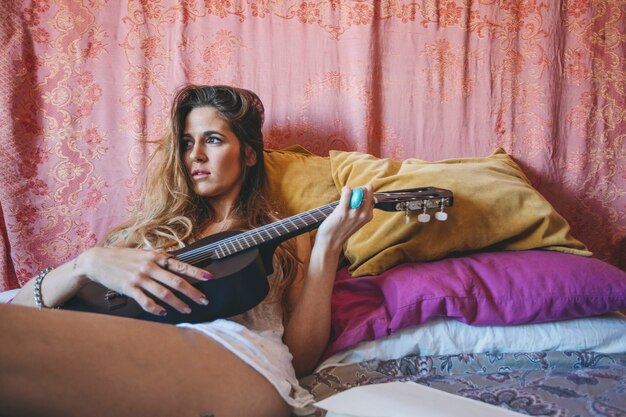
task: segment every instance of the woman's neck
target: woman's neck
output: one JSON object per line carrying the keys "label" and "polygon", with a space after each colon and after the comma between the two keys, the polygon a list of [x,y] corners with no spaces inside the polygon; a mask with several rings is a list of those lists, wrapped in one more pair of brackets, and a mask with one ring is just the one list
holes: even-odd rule
{"label": "woman's neck", "polygon": [[204,226],[199,237],[203,237],[208,236],[236,228],[240,225],[240,221],[233,206],[226,207],[213,207],[214,211],[213,219]]}
{"label": "woman's neck", "polygon": [[232,226],[232,222],[228,219],[220,222],[212,222],[205,226],[200,234],[199,238],[217,234],[223,232],[227,230]]}

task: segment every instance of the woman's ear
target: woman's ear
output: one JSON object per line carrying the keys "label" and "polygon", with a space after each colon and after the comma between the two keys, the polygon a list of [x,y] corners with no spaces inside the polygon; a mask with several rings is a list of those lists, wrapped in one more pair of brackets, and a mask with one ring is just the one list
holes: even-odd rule
{"label": "woman's ear", "polygon": [[246,159],[246,166],[251,167],[256,165],[257,161],[257,156],[253,149],[250,146],[246,145],[245,155]]}

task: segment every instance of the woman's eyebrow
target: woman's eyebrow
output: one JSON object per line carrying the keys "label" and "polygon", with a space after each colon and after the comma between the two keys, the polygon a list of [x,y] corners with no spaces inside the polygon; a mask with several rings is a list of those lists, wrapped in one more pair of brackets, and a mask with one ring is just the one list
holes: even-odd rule
{"label": "woman's eyebrow", "polygon": [[212,130],[207,130],[209,131],[204,131],[203,134],[204,136],[217,135],[224,137],[225,137],[225,135],[218,131]]}
{"label": "woman's eyebrow", "polygon": [[[214,130],[209,130],[202,132],[202,136],[206,136],[217,135],[224,137],[225,137],[225,135],[218,131]],[[183,136],[192,136],[191,133],[187,132],[185,132],[184,131]]]}

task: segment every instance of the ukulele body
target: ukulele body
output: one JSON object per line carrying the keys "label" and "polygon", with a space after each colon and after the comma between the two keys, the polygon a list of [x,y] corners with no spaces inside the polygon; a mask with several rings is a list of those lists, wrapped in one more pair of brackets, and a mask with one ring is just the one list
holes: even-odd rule
{"label": "ukulele body", "polygon": [[[121,295],[111,297],[111,291],[97,282],[90,282],[81,289],[78,294],[64,305],[64,309],[105,314],[171,324],[186,322],[192,323],[205,322],[237,315],[249,310],[259,304],[269,294],[269,284],[267,276],[272,273],[271,262],[275,247],[271,246],[257,246],[222,259],[191,263],[210,272],[214,277],[207,281],[194,281],[193,285],[205,294],[210,303],[204,307],[175,290],[175,295],[192,308],[191,314],[183,314],[159,300],[154,300],[168,311],[165,316],[154,315],[143,310],[134,299]],[[170,253],[175,256],[189,252],[198,247],[238,234],[240,232],[224,232],[200,240],[189,246]]]}

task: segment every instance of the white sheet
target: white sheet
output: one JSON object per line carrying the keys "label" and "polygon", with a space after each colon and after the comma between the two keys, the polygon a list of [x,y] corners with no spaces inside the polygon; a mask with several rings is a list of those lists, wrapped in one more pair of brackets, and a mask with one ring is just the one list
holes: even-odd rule
{"label": "white sheet", "polygon": [[2,292],[0,292],[0,303],[6,303],[13,299],[19,290],[20,289],[13,289],[15,290],[10,290]]}
{"label": "white sheet", "polygon": [[413,417],[417,416],[442,417],[477,416],[486,417],[522,417],[526,414],[521,414],[505,408],[450,393],[413,382],[403,382],[395,381],[391,382],[353,387],[331,396],[315,404],[317,407],[328,410],[326,417]]}
{"label": "white sheet", "polygon": [[374,359],[387,360],[394,359],[413,354],[423,356],[465,353],[504,353],[550,351],[594,351],[602,353],[611,353],[626,352],[626,316],[617,312],[607,315],[556,322],[509,326],[471,326],[452,319],[438,318],[421,325],[409,327],[387,337],[373,341],[362,342],[350,349],[337,353],[323,361],[318,367],[316,372],[328,366],[355,363]]}

